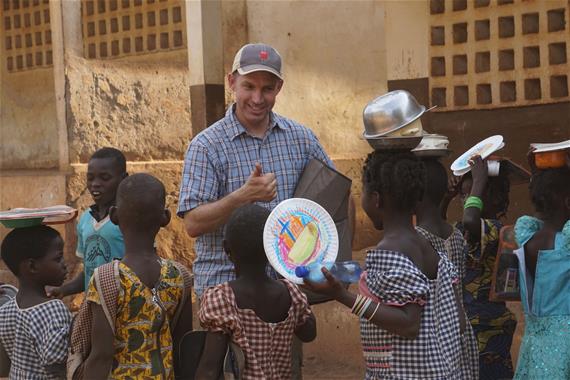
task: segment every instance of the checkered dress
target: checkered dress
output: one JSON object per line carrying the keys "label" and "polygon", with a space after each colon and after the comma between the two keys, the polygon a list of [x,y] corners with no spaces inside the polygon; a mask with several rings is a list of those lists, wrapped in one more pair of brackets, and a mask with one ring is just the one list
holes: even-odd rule
{"label": "checkered dress", "polygon": [[[256,164],[261,163],[263,173],[274,173],[277,181],[277,197],[269,202],[257,202],[261,206],[272,209],[282,201],[292,197],[303,170],[310,159],[315,158],[335,167],[311,130],[291,120],[274,113],[270,114],[270,128],[264,139],[251,136],[239,122],[234,113],[234,104],[228,108],[225,117],[197,135],[191,142],[186,153],[179,196],[178,215],[183,217],[185,213],[203,204],[216,201],[235,191],[245,184]],[[206,288],[235,279],[234,267],[223,249],[223,226],[215,231],[198,236],[195,243],[196,258],[193,265],[194,289],[199,297]]]}
{"label": "checkered dress", "polygon": [[409,258],[398,252],[374,249],[368,252],[366,259],[366,283],[368,290],[384,304],[395,306],[403,306],[409,303],[416,303],[423,306],[419,335],[414,339],[405,338],[382,329],[364,319],[360,321],[362,344],[367,366],[366,379],[460,379],[461,343],[460,329],[453,284],[457,279],[455,270],[449,260],[442,254],[438,266],[437,278],[433,280],[428,279]]}
{"label": "checkered dress", "polygon": [[305,295],[292,283],[286,280],[281,280],[286,284],[292,300],[287,319],[277,323],[266,323],[258,317],[254,310],[238,308],[234,293],[229,284],[225,283],[209,289],[204,293],[201,302],[199,313],[200,322],[206,330],[214,332],[222,332],[230,336],[232,341],[238,345],[243,351],[245,356],[245,368],[242,379],[247,380],[282,380],[291,378],[291,345],[295,328],[303,324],[312,313]]}
{"label": "checkered dress", "polygon": [[[465,273],[465,257],[467,245],[461,232],[457,228],[453,228],[453,232],[446,240],[420,227],[416,227],[416,230],[429,241],[433,248],[439,252],[445,252],[450,260],[458,271],[462,280]],[[479,366],[477,341],[474,334],[473,329],[466,314],[465,315],[467,323],[466,330],[462,338],[462,361],[461,363],[462,379],[479,379]],[[461,300],[463,291],[462,286],[460,286]]]}
{"label": "checkered dress", "polygon": [[71,314],[61,300],[52,300],[24,309],[20,309],[15,299],[9,301],[0,308],[0,341],[4,347],[11,361],[10,380],[48,380],[57,379],[46,372],[45,367],[55,364],[61,363],[65,364],[67,357],[69,328],[71,323]]}

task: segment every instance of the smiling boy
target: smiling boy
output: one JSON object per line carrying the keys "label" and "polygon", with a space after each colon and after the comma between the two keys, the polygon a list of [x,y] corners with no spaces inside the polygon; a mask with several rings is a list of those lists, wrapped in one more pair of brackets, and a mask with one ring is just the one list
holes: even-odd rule
{"label": "smiling boy", "polygon": [[109,217],[109,208],[115,204],[117,189],[122,180],[128,176],[126,169],[126,160],[122,152],[114,148],[106,147],[95,152],[89,160],[87,174],[87,188],[95,203],[82,214],[77,226],[77,244],[76,255],[83,260],[84,270],[76,278],[60,287],[50,289],[49,294],[53,297],[62,297],[75,294],[85,290],[94,271],[98,267],[115,259],[122,259],[124,255],[124,244],[122,234],[118,226],[112,223]]}

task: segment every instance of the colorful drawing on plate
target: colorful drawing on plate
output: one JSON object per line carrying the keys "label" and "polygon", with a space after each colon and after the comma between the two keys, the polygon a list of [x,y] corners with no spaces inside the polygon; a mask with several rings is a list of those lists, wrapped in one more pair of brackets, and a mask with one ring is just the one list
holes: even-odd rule
{"label": "colorful drawing on plate", "polygon": [[280,274],[289,279],[293,280],[297,279],[294,273],[297,266],[306,265],[313,262],[335,261],[338,249],[338,237],[335,225],[330,216],[322,207],[315,203],[306,199],[294,198],[283,202],[274,209],[267,221],[264,232],[264,243],[269,262]]}

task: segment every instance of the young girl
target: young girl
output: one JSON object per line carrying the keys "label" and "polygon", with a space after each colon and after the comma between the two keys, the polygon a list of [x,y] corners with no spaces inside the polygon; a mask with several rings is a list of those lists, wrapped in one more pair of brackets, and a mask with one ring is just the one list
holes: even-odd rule
{"label": "young girl", "polygon": [[4,348],[11,362],[9,379],[30,379],[45,380],[64,379],[65,375],[71,314],[61,300],[48,298],[45,291],[45,286],[60,286],[66,278],[67,270],[63,258],[63,240],[57,231],[47,226],[42,225],[31,227],[14,229],[7,235],[2,243],[1,250],[2,259],[14,275],[18,278],[19,286],[17,296],[0,307],[0,343]]}
{"label": "young girl", "polygon": [[[509,379],[514,376],[510,350],[516,326],[516,320],[513,313],[508,309],[505,302],[493,302],[489,300],[493,272],[498,248],[500,231],[503,226],[501,219],[508,210],[510,183],[507,172],[502,166],[497,177],[489,177],[487,163],[477,155],[473,160],[471,172],[462,177],[458,184],[458,189],[464,206],[463,221],[456,226],[466,237],[468,245],[465,276],[463,280],[464,289],[463,302],[477,338],[479,351],[479,375],[481,380]],[[445,211],[449,202],[445,202]]]}
{"label": "young girl", "polygon": [[368,252],[366,259],[366,270],[361,280],[361,288],[366,295],[356,295],[347,290],[325,269],[321,269],[328,280],[324,283],[307,283],[310,289],[330,296],[351,309],[353,313],[360,317],[362,343],[366,362],[366,379],[445,379],[456,378],[461,372],[461,335],[465,327],[465,320],[457,289],[453,286],[459,281],[453,266],[443,253],[436,252],[429,243],[415,231],[412,221],[412,216],[417,202],[421,199],[425,182],[425,167],[410,153],[395,153],[389,154],[376,151],[369,155],[364,165],[362,206],[376,228],[384,230],[383,238],[376,247]]}
{"label": "young girl", "polygon": [[250,379],[265,379],[270,380],[291,379],[291,344],[294,334],[303,342],[311,342],[316,336],[316,326],[314,316],[308,304],[306,296],[292,283],[286,280],[274,280],[266,275],[267,260],[263,245],[263,228],[270,211],[258,205],[249,205],[237,209],[230,218],[226,226],[224,248],[235,266],[237,279],[208,289],[202,296],[199,316],[201,324],[208,332],[204,351],[196,373],[196,379],[218,379],[229,339],[241,348],[245,357],[245,368],[241,378],[245,380]]}
{"label": "young girl", "polygon": [[570,186],[570,168],[566,168],[539,170],[534,173],[530,184],[531,198],[539,218],[524,216],[518,219],[515,228],[516,241],[522,249],[518,251],[520,270],[521,298],[525,314],[525,330],[520,350],[515,379],[570,379]]}
{"label": "young girl", "polygon": [[[440,205],[447,191],[448,178],[446,168],[436,159],[431,158],[422,160],[426,168],[427,179],[423,200],[417,204],[416,211],[417,223],[416,230],[439,252],[444,252],[455,267],[458,273],[458,277],[462,280],[465,272],[465,256],[466,242],[461,232],[449,224],[442,216],[440,212]],[[467,323],[465,333],[462,338],[462,368],[461,379],[479,379],[479,371],[477,342],[471,324]],[[462,286],[458,286],[461,294]]]}
{"label": "young girl", "polygon": [[[148,174],[138,173],[123,180],[118,188],[116,206],[111,207],[110,216],[113,223],[118,224],[124,237],[125,247],[125,257],[118,265],[119,292],[114,332],[107,320],[98,288],[105,294],[107,283],[95,284],[93,276],[89,284],[86,300],[90,302],[93,315],[91,351],[85,362],[85,374],[91,379],[174,379],[174,353],[182,336],[192,329],[192,312],[191,301],[184,299],[184,281],[181,267],[172,261],[162,259],[157,255],[154,243],[158,231],[170,222],[170,212],[165,207],[165,188],[161,182]],[[180,315],[177,324],[174,320],[176,315]]]}

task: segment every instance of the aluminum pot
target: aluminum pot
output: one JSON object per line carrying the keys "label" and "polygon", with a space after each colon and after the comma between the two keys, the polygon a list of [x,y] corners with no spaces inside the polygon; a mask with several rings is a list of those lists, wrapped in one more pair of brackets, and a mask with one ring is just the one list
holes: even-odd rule
{"label": "aluminum pot", "polygon": [[[363,119],[365,127],[364,138],[375,138],[390,135],[399,130],[405,127],[416,120],[426,112],[426,107],[419,104],[415,98],[408,92],[403,90],[396,90],[380,96],[373,100],[364,108],[363,115]],[[422,134],[421,123],[418,131],[414,130],[402,135],[407,136],[417,136]]]}

